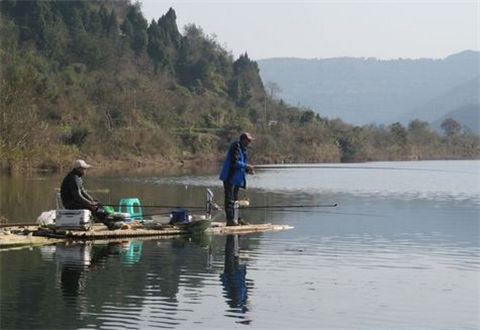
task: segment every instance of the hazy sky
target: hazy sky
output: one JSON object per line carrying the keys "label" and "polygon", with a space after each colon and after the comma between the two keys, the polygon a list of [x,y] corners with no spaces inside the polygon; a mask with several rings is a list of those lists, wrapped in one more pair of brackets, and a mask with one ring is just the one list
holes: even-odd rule
{"label": "hazy sky", "polygon": [[382,59],[403,58],[441,58],[466,49],[480,50],[480,0],[383,0],[369,1],[365,0],[333,1],[322,0],[298,1],[249,0],[193,1],[142,0],[142,12],[148,20],[157,19],[173,7],[177,15],[177,24],[181,32],[186,24],[193,23],[202,28],[206,35],[216,35],[217,41],[236,56],[246,51],[253,60],[275,57],[323,58],[343,56],[364,57],[374,57]]}

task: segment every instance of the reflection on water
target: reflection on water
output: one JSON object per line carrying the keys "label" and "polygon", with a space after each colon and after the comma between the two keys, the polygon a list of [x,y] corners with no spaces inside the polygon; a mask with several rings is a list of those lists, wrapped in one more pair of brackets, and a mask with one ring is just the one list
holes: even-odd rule
{"label": "reflection on water", "polygon": [[90,264],[91,254],[91,244],[77,245],[73,246],[57,245],[55,252],[55,259],[60,269],[60,283],[63,296],[68,301],[72,301],[72,298],[77,297],[81,291],[83,292],[86,286],[86,279],[84,275],[84,267],[86,267]]}
{"label": "reflection on water", "polygon": [[[240,327],[289,329],[296,328],[332,329],[345,328],[478,328],[480,324],[480,244],[479,239],[480,225],[475,170],[478,162],[447,162],[442,171],[440,163],[391,163],[391,169],[351,169],[365,174],[351,174],[348,169],[284,169],[260,173],[252,179],[247,195],[252,205],[317,204],[333,201],[340,205],[335,208],[305,208],[300,211],[244,209],[242,217],[253,223],[268,222],[293,224],[294,230],[243,235],[183,237],[115,242],[92,242],[85,244],[61,244],[37,248],[0,251],[0,328],[31,329],[68,328],[72,329],[229,328]],[[163,178],[157,176],[125,178],[92,176],[87,182],[88,189],[107,188],[112,192],[102,197],[108,202],[123,197],[139,197],[144,204],[160,204],[204,205],[204,184],[221,196],[221,187],[212,175]],[[48,201],[57,181],[48,179],[40,186],[20,181],[16,182],[13,195],[0,196],[1,203],[9,202],[16,206],[8,209],[9,218],[15,219],[23,202],[23,192],[33,199],[29,205],[35,213]],[[420,169],[436,169],[432,177],[417,175]],[[388,183],[411,180],[398,187],[389,188]],[[362,192],[355,189],[362,184],[367,186]],[[409,167],[407,171],[397,173],[401,167]],[[340,183],[342,189],[329,189]],[[470,175],[468,185],[463,175]]]}
{"label": "reflection on water", "polygon": [[[253,285],[251,281],[247,287],[246,273],[247,273],[246,264],[240,262],[239,251],[239,235],[227,235],[225,246],[225,262],[224,271],[221,276],[221,279],[224,291],[224,295],[230,308],[227,312],[234,312],[242,314],[246,313],[249,310],[247,306],[248,293],[249,289],[251,290]],[[249,320],[243,320],[238,323],[248,324]]]}
{"label": "reflection on water", "polygon": [[117,256],[121,258],[123,264],[128,265],[132,265],[138,262],[141,256],[143,242],[134,242],[127,241],[123,242],[111,242],[104,244],[98,244],[90,242],[82,244],[58,244],[55,246],[50,246],[40,247],[40,250],[48,250],[45,254],[48,260],[53,252],[54,260],[60,272],[60,284],[63,297],[68,301],[72,301],[71,298],[84,294],[87,283],[87,273],[101,270],[105,265],[109,256]]}
{"label": "reflection on water", "polygon": [[[40,262],[44,264],[35,271],[42,280],[41,286],[31,285],[29,274],[21,272],[16,264],[20,256],[30,252],[26,249],[20,250],[4,251],[3,256],[12,262],[12,269],[2,269],[2,280],[11,274],[21,274],[7,287],[2,286],[1,308],[4,316],[1,320],[1,328],[57,328],[62,321],[43,317],[36,319],[23,318],[21,314],[37,310],[38,296],[53,309],[64,310],[81,314],[69,324],[68,328],[87,327],[90,321],[94,327],[126,327],[131,326],[145,328],[154,327],[171,328],[184,323],[190,324],[189,319],[197,309],[194,305],[209,309],[209,305],[201,301],[205,298],[212,299],[212,286],[222,286],[224,293],[223,303],[228,305],[225,316],[236,318],[238,323],[248,324],[250,322],[245,315],[248,310],[248,292],[252,290],[253,281],[246,279],[246,264],[241,262],[239,254],[240,250],[238,235],[221,237],[214,243],[211,236],[204,234],[191,237],[180,237],[166,240],[128,241],[99,243],[93,242],[44,246],[34,249],[38,253],[36,263]],[[19,299],[16,291],[25,285],[31,286],[28,293],[33,302],[23,301],[22,310],[16,310],[7,297]],[[221,301],[217,301],[215,309],[220,310]],[[137,313],[147,313],[141,319]],[[40,315],[43,308],[35,312]]]}

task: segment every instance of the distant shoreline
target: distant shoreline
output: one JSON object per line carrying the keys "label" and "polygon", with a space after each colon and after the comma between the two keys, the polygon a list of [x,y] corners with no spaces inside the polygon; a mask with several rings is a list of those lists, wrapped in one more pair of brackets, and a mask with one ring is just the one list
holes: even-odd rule
{"label": "distant shoreline", "polygon": [[[127,171],[130,172],[157,172],[161,171],[168,173],[183,171],[212,171],[220,167],[222,160],[214,157],[195,158],[179,160],[147,158],[115,159],[92,159],[84,157],[87,162],[92,165],[91,171],[98,173]],[[351,162],[280,162],[276,162],[266,159],[254,163],[259,169],[264,168],[281,168],[296,165],[307,168],[312,167],[321,167],[321,165],[334,164],[362,164],[376,162],[403,162],[426,161],[472,160],[480,160],[480,157],[429,157],[431,158],[401,159],[374,159],[365,161]],[[35,166],[27,168],[23,168],[10,172],[5,169],[0,170],[0,174],[9,174],[14,175],[21,174],[44,173],[63,173],[71,170],[71,166],[66,166],[58,168],[47,168],[40,166]]]}

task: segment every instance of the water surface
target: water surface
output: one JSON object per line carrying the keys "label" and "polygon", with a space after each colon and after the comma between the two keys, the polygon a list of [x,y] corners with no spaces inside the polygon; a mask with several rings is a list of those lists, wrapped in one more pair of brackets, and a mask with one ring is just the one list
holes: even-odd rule
{"label": "water surface", "polygon": [[[479,161],[436,161],[322,165],[321,167],[287,168],[264,170],[249,178],[249,186],[245,195],[253,205],[306,205],[338,203],[337,208],[311,208],[276,210],[244,210],[242,216],[251,222],[287,223],[296,226],[294,230],[233,236],[204,236],[192,238],[178,238],[49,246],[0,252],[1,271],[0,284],[0,328],[70,329],[175,328],[313,328],[317,329],[388,328],[479,328],[480,324]],[[109,189],[110,193],[97,195],[112,204],[121,197],[139,197],[146,205],[204,205],[205,187],[211,187],[221,203],[222,190],[216,174],[172,175],[147,174],[124,177],[91,174],[85,180],[89,189]],[[40,177],[17,179],[0,177],[1,211],[11,221],[19,222],[35,218],[46,206],[54,208],[53,191],[59,184],[60,177]]]}

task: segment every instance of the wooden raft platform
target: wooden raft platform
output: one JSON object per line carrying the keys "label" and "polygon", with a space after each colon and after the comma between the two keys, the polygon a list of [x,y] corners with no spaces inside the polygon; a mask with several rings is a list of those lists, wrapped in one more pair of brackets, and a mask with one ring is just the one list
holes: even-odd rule
{"label": "wooden raft platform", "polygon": [[[48,244],[52,244],[65,241],[65,239],[41,237],[32,235],[39,228],[36,226],[26,225],[26,226],[17,225],[13,226],[4,228],[0,234],[0,249],[7,248],[21,247],[28,246],[36,246]],[[24,234],[16,234],[20,231],[26,232]]]}
{"label": "wooden raft platform", "polygon": [[[157,229],[153,228],[134,227],[128,229],[108,230],[104,225],[95,225],[92,230],[86,231],[66,231],[63,233],[50,234],[44,236],[58,238],[65,238],[77,240],[89,240],[113,238],[121,238],[138,237],[155,236],[159,237],[166,236],[192,234],[189,231],[181,228],[169,226],[164,226]],[[224,223],[212,222],[211,227],[206,229],[205,233],[218,235],[219,234],[242,234],[258,232],[283,230],[293,228],[292,226],[284,225],[277,225],[269,223],[261,224],[256,224],[240,226],[228,226]]]}
{"label": "wooden raft platform", "polygon": [[[71,240],[76,241],[98,240],[105,239],[116,239],[140,237],[156,237],[160,238],[170,236],[192,234],[188,230],[181,228],[163,225],[156,228],[143,228],[142,226],[133,224],[126,229],[108,230],[103,224],[95,224],[90,230],[86,231],[67,230],[63,231],[56,231],[39,228],[34,226],[14,227],[4,228],[3,233],[0,233],[0,249],[6,248],[52,244]],[[211,227],[206,229],[204,233],[216,235],[243,234],[258,232],[284,230],[293,228],[293,226],[273,224],[269,223],[227,227],[225,223],[216,222],[212,222]],[[27,234],[16,234],[20,229],[24,232],[30,232]]]}
{"label": "wooden raft platform", "polygon": [[30,235],[21,235],[11,234],[9,235],[3,235],[0,239],[0,249],[20,247],[31,246],[38,246],[52,244],[66,241],[63,239],[42,237]]}
{"label": "wooden raft platform", "polygon": [[205,231],[213,234],[226,234],[224,235],[233,234],[242,234],[258,232],[271,231],[278,231],[282,230],[293,229],[293,226],[278,224],[267,223],[261,224],[254,224],[239,226],[228,226],[224,223],[218,222],[212,222],[212,226]]}

